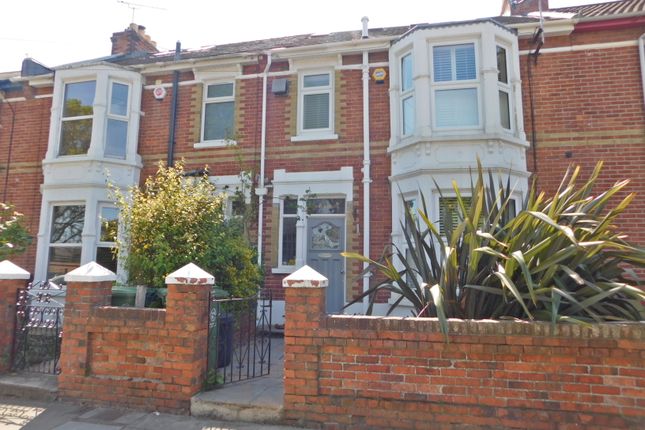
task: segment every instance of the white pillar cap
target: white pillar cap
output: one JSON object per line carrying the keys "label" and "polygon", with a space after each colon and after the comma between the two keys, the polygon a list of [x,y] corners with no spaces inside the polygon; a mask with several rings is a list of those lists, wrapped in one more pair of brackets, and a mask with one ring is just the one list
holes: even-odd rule
{"label": "white pillar cap", "polygon": [[94,282],[115,281],[117,278],[115,273],[105,268],[94,261],[92,261],[65,274],[64,278],[66,282]]}
{"label": "white pillar cap", "polygon": [[312,268],[306,265],[305,265],[290,275],[284,278],[282,282],[283,287],[304,288],[322,288],[328,286],[328,279],[324,276]]}
{"label": "white pillar cap", "polygon": [[214,276],[205,271],[193,263],[190,263],[170,274],[165,278],[165,282],[167,285],[171,284],[175,285],[179,284],[188,285],[213,285],[215,282]]}
{"label": "white pillar cap", "polygon": [[3,260],[5,261],[0,262],[0,280],[12,280],[16,279],[21,280],[26,280],[30,278],[30,273],[8,260]]}

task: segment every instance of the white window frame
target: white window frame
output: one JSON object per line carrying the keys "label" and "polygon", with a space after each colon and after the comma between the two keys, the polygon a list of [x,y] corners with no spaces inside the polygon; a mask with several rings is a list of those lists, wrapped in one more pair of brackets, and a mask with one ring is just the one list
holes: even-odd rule
{"label": "white window frame", "polygon": [[[68,122],[88,119],[92,120],[92,135],[94,131],[95,119],[94,105],[96,100],[99,82],[99,76],[87,76],[74,79],[64,80],[61,98],[58,135],[56,142],[56,158],[81,157],[87,156],[91,149],[92,143],[92,138],[91,136],[87,151],[82,154],[61,154],[61,149],[63,133],[63,123]],[[65,97],[67,86],[71,84],[82,83],[85,82],[94,82],[95,86],[92,115],[87,115],[68,117],[64,117],[65,103]]]}
{"label": "white window frame", "polygon": [[[482,103],[482,89],[480,47],[479,40],[469,39],[467,40],[454,40],[431,43],[428,45],[430,62],[429,69],[431,76],[431,87],[432,125],[433,129],[442,132],[448,132],[458,130],[480,130],[483,126]],[[477,96],[476,106],[477,104],[478,123],[475,125],[453,126],[437,126],[437,120],[436,95],[437,91],[446,90],[459,90],[461,89],[475,89]],[[475,60],[475,79],[465,80],[456,80],[436,82],[434,74],[434,47],[448,47],[471,44],[473,45]],[[451,58],[454,65],[454,57]]]}
{"label": "white window frame", "polygon": [[[106,119],[105,123],[103,156],[106,158],[121,159],[127,158],[127,152],[129,145],[129,133],[130,121],[129,121],[131,109],[132,85],[128,82],[116,79],[108,79],[108,93],[106,113]],[[108,123],[110,119],[125,122],[126,124],[126,133],[125,152],[124,157],[119,157],[106,154],[107,148]],[[111,112],[111,108],[113,87],[114,84],[126,85],[128,89],[128,96],[126,104],[126,111],[125,115],[118,115]]]}
{"label": "white window frame", "polygon": [[[226,139],[228,138],[219,139],[205,140],[204,138],[206,115],[206,108],[207,104],[224,103],[233,102],[233,123],[231,128],[235,133],[236,91],[236,79],[224,79],[220,80],[206,81],[203,85],[203,96],[201,117],[200,142],[194,144],[194,148],[213,148],[224,147],[238,144],[235,139]],[[208,95],[208,87],[214,85],[220,85],[222,84],[232,84],[232,95],[230,96],[213,97],[209,98]]]}
{"label": "white window frame", "polygon": [[[334,133],[335,127],[334,121],[335,117],[335,100],[334,96],[335,88],[335,71],[328,69],[318,69],[316,70],[309,70],[300,72],[298,78],[297,124],[297,131],[298,135],[291,138],[291,141],[326,140],[338,140],[338,135]],[[307,95],[314,95],[317,94],[329,94],[329,127],[325,128],[311,129],[304,129],[304,97]],[[307,88],[304,87],[304,79],[306,76],[319,75],[325,74],[329,76],[329,85]]]}
{"label": "white window frame", "polygon": [[[407,51],[400,56],[399,61],[400,75],[399,79],[400,83],[400,101],[399,105],[400,115],[400,132],[402,137],[407,137],[415,134],[416,122],[415,90],[414,79],[414,57],[412,51]],[[404,87],[403,61],[408,55],[411,59],[412,75],[412,83],[410,88],[406,90]],[[404,104],[407,99],[411,99],[413,108],[412,111],[412,131],[406,134],[405,125],[405,117]]]}
{"label": "white window frame", "polygon": [[[68,202],[64,201],[58,201],[56,202],[51,202],[49,206],[49,211],[47,235],[46,264],[45,265],[45,273],[49,278],[50,256],[50,252],[51,248],[78,248],[81,252],[79,259],[79,267],[82,263],[83,253],[83,244],[84,246],[83,236],[86,229],[86,224],[88,209],[88,207],[85,201],[72,201]],[[56,207],[67,207],[70,206],[83,206],[84,210],[83,221],[83,225],[81,233],[81,241],[77,243],[66,243],[52,242],[52,232],[54,217],[54,211]]]}
{"label": "white window frame", "polygon": [[[282,271],[291,271],[295,270],[296,266],[298,243],[298,228],[296,225],[296,234],[294,246],[295,246],[294,264],[291,265],[287,264],[283,264],[283,244],[284,222],[284,218],[295,218],[297,223],[302,221],[301,216],[300,197],[296,195],[284,195],[280,197],[280,211],[278,239],[278,259],[277,270]],[[296,200],[298,206],[296,214],[284,214],[285,200],[291,198]]]}
{"label": "white window frame", "polygon": [[234,198],[238,192],[241,192],[244,197],[244,203],[247,205],[251,203],[251,197],[252,179],[248,174],[248,172],[242,172],[238,175],[209,176],[209,179],[215,186],[217,190],[224,198],[224,219],[227,220],[240,217],[233,213],[233,206]]}
{"label": "white window frame", "polygon": [[[112,249],[116,248],[117,244],[116,242],[109,242],[101,240],[101,236],[103,224],[102,211],[105,208],[113,208],[118,209],[115,205],[105,202],[99,203],[97,213],[98,224],[97,229],[97,236],[95,250],[95,262],[98,251],[98,248],[107,248]],[[117,229],[119,229],[119,224],[117,220]],[[119,215],[117,219],[121,218]],[[118,261],[117,266],[118,268]]]}
{"label": "white window frame", "polygon": [[496,61],[497,59],[497,48],[502,48],[505,52],[505,58],[507,83],[505,83],[497,79],[498,92],[503,92],[507,94],[508,100],[509,128],[503,127],[501,113],[502,115],[501,102],[499,105],[500,116],[499,121],[500,127],[504,132],[513,133],[515,128],[514,125],[514,112],[513,95],[511,81],[510,61],[509,54],[511,47],[498,41],[495,45],[495,49]]}

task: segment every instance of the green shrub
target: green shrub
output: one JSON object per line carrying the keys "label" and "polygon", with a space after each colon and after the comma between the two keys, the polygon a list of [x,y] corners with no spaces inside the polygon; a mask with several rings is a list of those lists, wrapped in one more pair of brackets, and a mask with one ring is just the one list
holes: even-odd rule
{"label": "green shrub", "polygon": [[383,261],[374,261],[357,254],[344,253],[348,257],[370,263],[368,270],[377,270],[383,280],[352,302],[356,302],[368,295],[370,300],[369,313],[379,290],[386,290],[398,297],[390,307],[389,313],[407,299],[418,316],[436,316],[441,320],[444,333],[447,329],[447,318],[481,319],[486,318],[513,318],[559,322],[568,321],[584,323],[635,320],[643,319],[645,294],[636,286],[640,282],[631,267],[645,267],[645,250],[627,243],[624,236],[616,231],[614,221],[625,209],[633,198],[631,193],[614,206],[609,205],[609,200],[626,187],[628,181],[619,182],[604,192],[592,194],[603,163],[599,163],[588,180],[578,186],[580,168],[568,169],[556,194],[548,200],[532,186],[523,208],[514,218],[510,212],[511,189],[510,182],[496,184],[490,171],[485,185],[483,170],[479,164],[476,183],[472,187],[471,197],[466,200],[454,182],[453,187],[457,197],[458,221],[454,226],[447,218],[445,238],[428,218],[424,198],[418,214],[422,222],[416,223],[415,214],[406,213],[402,228],[409,253],[407,257],[395,244]]}
{"label": "green shrub", "polygon": [[23,214],[15,211],[13,206],[4,203],[0,203],[0,261],[4,260],[13,255],[24,252],[31,242],[31,237],[22,223],[23,218]]}
{"label": "green shrub", "polygon": [[253,258],[255,254],[245,241],[240,229],[226,222],[223,215],[223,199],[206,176],[186,178],[182,161],[174,167],[166,168],[160,162],[156,175],[147,178],[142,189],[135,187],[124,193],[112,187],[113,194],[120,211],[120,223],[121,233],[117,242],[118,256],[123,259],[131,283],[163,287],[167,275],[188,263],[192,262],[214,275],[219,286],[227,288],[233,295],[248,296],[257,292],[260,280],[260,271]]}

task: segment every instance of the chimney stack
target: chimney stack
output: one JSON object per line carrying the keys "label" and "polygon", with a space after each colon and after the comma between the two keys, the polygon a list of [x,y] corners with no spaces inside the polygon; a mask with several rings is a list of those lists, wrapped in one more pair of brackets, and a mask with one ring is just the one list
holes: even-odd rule
{"label": "chimney stack", "polygon": [[536,12],[540,10],[540,2],[542,5],[542,11],[546,11],[549,9],[549,5],[548,0],[509,0],[511,5],[511,15],[526,15],[531,12]]}
{"label": "chimney stack", "polygon": [[156,42],[152,41],[149,35],[146,34],[144,26],[132,23],[124,31],[113,33],[111,38],[112,46],[111,55],[124,54],[131,54],[137,52],[155,53],[159,52],[156,46]]}

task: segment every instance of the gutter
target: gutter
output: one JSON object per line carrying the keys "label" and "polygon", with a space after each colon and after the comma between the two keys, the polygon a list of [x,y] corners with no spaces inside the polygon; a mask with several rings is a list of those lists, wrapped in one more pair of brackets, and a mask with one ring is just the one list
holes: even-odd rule
{"label": "gutter", "polygon": [[255,191],[258,198],[258,230],[257,261],[258,265],[262,265],[263,226],[264,197],[268,194],[265,182],[266,139],[267,117],[267,95],[268,73],[272,63],[272,54],[269,50],[267,53],[267,63],[262,76],[262,98],[261,141],[260,174],[258,186]]}

